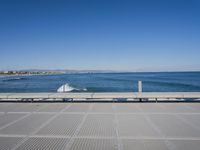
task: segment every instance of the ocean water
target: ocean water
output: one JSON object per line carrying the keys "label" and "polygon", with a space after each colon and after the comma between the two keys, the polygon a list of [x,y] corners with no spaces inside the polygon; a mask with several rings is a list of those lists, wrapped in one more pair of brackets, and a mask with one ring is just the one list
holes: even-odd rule
{"label": "ocean water", "polygon": [[56,92],[59,87],[64,84],[67,83],[76,90],[70,92],[128,92],[132,91],[137,92],[137,84],[138,80],[143,81],[143,91],[150,92],[200,92],[200,72],[163,72],[161,73],[96,73],[74,74],[48,75],[27,76],[21,77],[0,77],[0,92]]}

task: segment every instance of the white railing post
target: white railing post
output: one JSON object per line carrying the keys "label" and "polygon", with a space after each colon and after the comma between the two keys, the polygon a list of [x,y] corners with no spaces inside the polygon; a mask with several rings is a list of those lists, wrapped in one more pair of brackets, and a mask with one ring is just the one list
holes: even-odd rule
{"label": "white railing post", "polygon": [[142,102],[141,94],[142,96],[141,92],[142,94],[142,81],[138,81],[138,92],[139,94],[138,95],[140,96],[139,101]]}
{"label": "white railing post", "polygon": [[142,92],[142,81],[138,81],[138,92]]}

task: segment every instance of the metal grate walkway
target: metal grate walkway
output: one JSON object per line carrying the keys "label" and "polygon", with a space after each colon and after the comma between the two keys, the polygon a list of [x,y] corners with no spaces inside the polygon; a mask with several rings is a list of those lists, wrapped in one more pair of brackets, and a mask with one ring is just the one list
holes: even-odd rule
{"label": "metal grate walkway", "polygon": [[56,149],[63,150],[154,150],[158,149],[167,150],[199,150],[200,144],[200,103],[0,103],[0,149],[3,150],[28,150],[52,150]]}

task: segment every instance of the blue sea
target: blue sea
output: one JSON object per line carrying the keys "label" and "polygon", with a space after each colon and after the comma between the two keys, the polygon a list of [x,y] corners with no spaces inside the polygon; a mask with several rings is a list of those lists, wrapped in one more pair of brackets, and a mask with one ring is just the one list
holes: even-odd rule
{"label": "blue sea", "polygon": [[71,74],[49,75],[22,76],[8,77],[0,77],[0,92],[56,92],[58,88],[64,84],[68,83],[72,87],[76,90],[70,92],[132,92],[130,91],[137,92],[137,86],[138,80],[143,81],[143,91],[150,92],[195,92],[200,91],[200,72],[162,72],[158,73],[158,72],[154,73],[149,73],[91,73]]}

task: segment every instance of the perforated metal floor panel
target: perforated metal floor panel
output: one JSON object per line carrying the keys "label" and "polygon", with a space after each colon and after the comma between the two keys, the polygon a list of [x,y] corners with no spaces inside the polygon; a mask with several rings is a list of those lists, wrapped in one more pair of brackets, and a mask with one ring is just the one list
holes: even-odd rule
{"label": "perforated metal floor panel", "polygon": [[75,132],[83,117],[83,115],[79,114],[61,114],[58,116],[37,132],[36,134],[41,135],[49,135],[56,136],[60,135],[67,136],[72,136]]}
{"label": "perforated metal floor panel", "polygon": [[84,123],[80,129],[79,136],[88,136],[103,137],[101,136],[108,137],[116,137],[116,134],[114,122],[114,115],[108,114],[89,114],[84,122]]}
{"label": "perforated metal floor panel", "polygon": [[62,138],[46,138],[36,137],[32,137],[34,138],[30,138],[19,146],[17,149],[18,150],[56,150],[56,149],[60,150],[64,150],[69,140],[70,139]]}
{"label": "perforated metal floor panel", "polygon": [[64,150],[159,150],[199,150],[200,144],[200,103],[0,103],[0,150],[51,150],[59,149]]}
{"label": "perforated metal floor panel", "polygon": [[13,148],[21,141],[22,141],[23,138],[19,137],[0,137],[0,150],[9,150]]}
{"label": "perforated metal floor panel", "polygon": [[0,115],[0,128],[4,127],[4,126],[17,120],[20,118],[21,118],[27,114],[23,113],[16,113],[18,114],[14,113],[7,113],[3,115]]}
{"label": "perforated metal floor panel", "polygon": [[118,145],[117,140],[113,139],[95,139],[81,138],[77,138],[79,139],[74,139],[74,141],[71,147],[70,146],[70,150],[116,150],[118,149]]}
{"label": "perforated metal floor panel", "polygon": [[53,115],[47,114],[32,114],[28,116],[23,119],[16,122],[6,127],[1,129],[0,132],[2,134],[10,134],[21,135],[25,135],[29,134],[34,131],[38,128]]}
{"label": "perforated metal floor panel", "polygon": [[170,149],[167,144],[164,140],[138,140],[128,139],[124,139],[126,140],[122,140],[123,145],[123,149],[126,150],[170,150]]}
{"label": "perforated metal floor panel", "polygon": [[83,112],[87,112],[90,106],[90,104],[86,103],[75,103],[72,105],[67,109],[66,108],[66,112],[72,112],[76,113],[79,112],[79,113]]}

